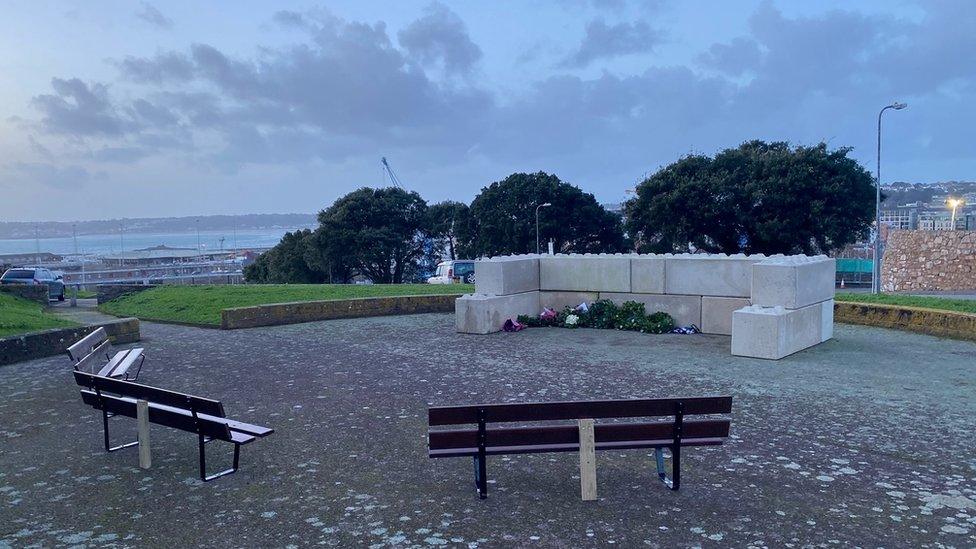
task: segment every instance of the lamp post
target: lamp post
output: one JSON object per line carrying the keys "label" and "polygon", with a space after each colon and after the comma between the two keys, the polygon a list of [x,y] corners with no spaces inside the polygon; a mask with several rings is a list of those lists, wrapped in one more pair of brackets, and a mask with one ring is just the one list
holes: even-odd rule
{"label": "lamp post", "polygon": [[946,204],[950,206],[951,210],[951,230],[956,231],[956,216],[957,208],[965,202],[961,199],[951,198],[946,201]]}
{"label": "lamp post", "polygon": [[547,207],[551,206],[551,203],[548,202],[537,205],[535,212],[536,214],[536,234],[537,254],[538,256],[541,252],[539,233],[539,210],[543,207]]}
{"label": "lamp post", "polygon": [[880,293],[880,267],[881,245],[880,230],[881,218],[881,178],[880,173],[881,151],[881,138],[882,116],[887,109],[901,110],[907,107],[907,103],[895,102],[880,109],[878,117],[877,165],[876,186],[876,227],[873,264],[872,293],[876,294]]}

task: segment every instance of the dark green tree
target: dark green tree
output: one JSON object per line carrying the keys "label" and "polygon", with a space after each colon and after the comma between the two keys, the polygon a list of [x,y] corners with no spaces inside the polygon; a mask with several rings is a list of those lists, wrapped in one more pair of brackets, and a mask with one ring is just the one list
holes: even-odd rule
{"label": "dark green tree", "polygon": [[539,172],[534,174],[516,173],[483,189],[470,206],[470,221],[461,227],[460,238],[464,243],[463,250],[471,257],[521,253],[534,253],[536,249],[536,206],[548,202],[552,205],[542,209],[539,216],[539,233],[543,249],[550,238],[555,240],[555,251],[560,252],[588,253],[625,251],[628,246],[623,233],[620,217],[602,207],[591,194],[582,192],[579,188],[561,181],[554,175]]}
{"label": "dark green tree", "polygon": [[470,221],[470,210],[466,204],[454,201],[446,201],[432,205],[428,209],[427,228],[439,254],[453,260],[458,258],[458,250],[460,246],[458,234],[464,232],[463,227]]}
{"label": "dark green tree", "polygon": [[277,245],[258,257],[256,261],[244,269],[245,281],[253,283],[320,283],[326,280],[325,273],[308,263],[306,259],[313,234],[311,230],[306,229],[286,233]]}
{"label": "dark green tree", "polygon": [[639,251],[667,252],[696,250],[730,253],[825,253],[845,246],[865,234],[873,218],[874,188],[870,173],[848,156],[849,148],[829,150],[825,144],[791,147],[788,143],[752,141],[719,153],[713,158],[697,155],[687,156],[660,170],[638,186],[636,196],[625,205],[627,230]]}
{"label": "dark green tree", "polygon": [[317,245],[334,250],[344,250],[343,261],[361,274],[378,283],[400,283],[417,265],[430,245],[427,229],[427,203],[416,193],[393,187],[379,189],[363,188],[346,195],[318,215],[320,225],[318,232],[323,236]]}

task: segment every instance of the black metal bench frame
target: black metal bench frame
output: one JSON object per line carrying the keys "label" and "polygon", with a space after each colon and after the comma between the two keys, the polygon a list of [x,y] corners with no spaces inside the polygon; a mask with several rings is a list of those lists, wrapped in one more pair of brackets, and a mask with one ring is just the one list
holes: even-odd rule
{"label": "black metal bench frame", "polygon": [[[110,378],[76,370],[74,374],[77,384],[84,387],[81,391],[83,402],[102,412],[104,448],[108,453],[139,445],[138,441],[112,446],[110,440],[109,419],[116,416],[137,417],[137,400],[149,401],[149,422],[197,434],[198,439],[200,479],[206,482],[234,473],[239,469],[240,446],[272,434],[274,430],[225,418],[222,402],[214,400],[127,381]],[[205,445],[215,440],[220,440],[234,444],[233,464],[231,468],[212,474],[207,474]]]}
{"label": "black metal bench frame", "polygon": [[[487,456],[533,453],[574,452],[579,450],[579,429],[573,425],[519,427],[488,429],[488,423],[524,423],[562,420],[631,418],[673,416],[672,422],[597,424],[594,429],[596,450],[653,448],[658,478],[671,490],[679,490],[681,482],[680,463],[682,446],[720,446],[729,435],[730,420],[685,420],[685,415],[731,414],[732,397],[714,397],[496,404],[428,408],[429,427],[477,424],[477,430],[430,430],[428,434],[429,458],[438,458],[471,456],[473,460],[475,485],[481,499],[487,498]],[[668,475],[664,466],[664,449],[670,450],[672,461],[672,474]]]}

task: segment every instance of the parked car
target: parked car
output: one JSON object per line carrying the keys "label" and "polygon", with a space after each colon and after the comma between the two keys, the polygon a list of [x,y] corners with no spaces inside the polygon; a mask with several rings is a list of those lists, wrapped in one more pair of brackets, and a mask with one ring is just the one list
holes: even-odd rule
{"label": "parked car", "polygon": [[62,276],[51,271],[45,268],[15,268],[9,269],[0,276],[0,284],[7,285],[17,284],[28,285],[47,285],[49,292],[49,298],[61,301],[65,301],[65,288]]}
{"label": "parked car", "polygon": [[466,283],[475,283],[474,262],[470,260],[450,260],[438,263],[435,275],[427,279],[428,284],[449,284],[461,282]]}

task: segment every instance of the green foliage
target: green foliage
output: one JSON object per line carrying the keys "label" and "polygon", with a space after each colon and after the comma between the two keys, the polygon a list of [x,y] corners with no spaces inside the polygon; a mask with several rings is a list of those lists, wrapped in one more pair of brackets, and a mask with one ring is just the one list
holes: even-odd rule
{"label": "green foliage", "polygon": [[963,313],[976,314],[976,300],[956,299],[928,296],[919,296],[888,294],[848,293],[838,293],[834,296],[836,301],[891,305],[924,308]]}
{"label": "green foliage", "polygon": [[466,227],[470,222],[470,210],[466,204],[454,201],[446,201],[429,206],[427,214],[427,230],[439,255],[443,255],[453,260],[459,258],[458,252],[459,244],[458,234],[465,231],[460,227]]}
{"label": "green foliage", "polygon": [[132,316],[143,319],[220,326],[220,311],[229,308],[278,303],[373,297],[421,295],[450,295],[474,292],[473,285],[461,284],[445,285],[409,284],[392,285],[324,284],[305,285],[291,284],[269,284],[265,285],[200,285],[184,286],[168,285],[121,297],[98,306],[101,311],[118,316]]}
{"label": "green foliage", "polygon": [[0,293],[0,337],[4,337],[23,334],[53,328],[76,326],[77,324],[45,311],[39,303],[27,300],[4,293]]}
{"label": "green foliage", "polygon": [[[645,310],[644,304],[628,300],[619,307],[610,300],[597,300],[590,305],[587,311],[583,312],[567,307],[551,318],[543,318],[539,316],[520,315],[516,320],[530,327],[547,327],[613,329],[659,334],[670,332],[675,326],[673,318],[665,312],[658,312],[648,315]],[[577,318],[575,322],[571,322],[573,317]]]}
{"label": "green foliage", "polygon": [[281,241],[274,247],[258,257],[256,261],[244,269],[245,280],[252,283],[320,283],[326,280],[325,274],[306,260],[310,250],[310,243],[313,235],[312,231],[306,229],[287,233],[283,236]]}
{"label": "green foliage", "polygon": [[843,247],[865,234],[873,218],[874,188],[872,175],[848,156],[849,148],[829,150],[824,142],[812,147],[791,147],[787,143],[752,141],[719,153],[713,158],[700,155],[687,156],[658,171],[637,187],[637,196],[625,205],[628,233],[635,241],[638,251],[663,252],[698,250],[729,253],[823,253]]}
{"label": "green foliage", "polygon": [[539,232],[543,248],[550,238],[554,239],[556,252],[596,253],[601,252],[621,252],[628,248],[619,217],[603,208],[591,194],[582,192],[579,188],[561,181],[554,175],[539,172],[534,174],[516,173],[483,189],[470,205],[470,222],[458,228],[464,256],[473,257],[536,252],[536,206],[548,202],[553,205],[541,209],[539,215]]}

